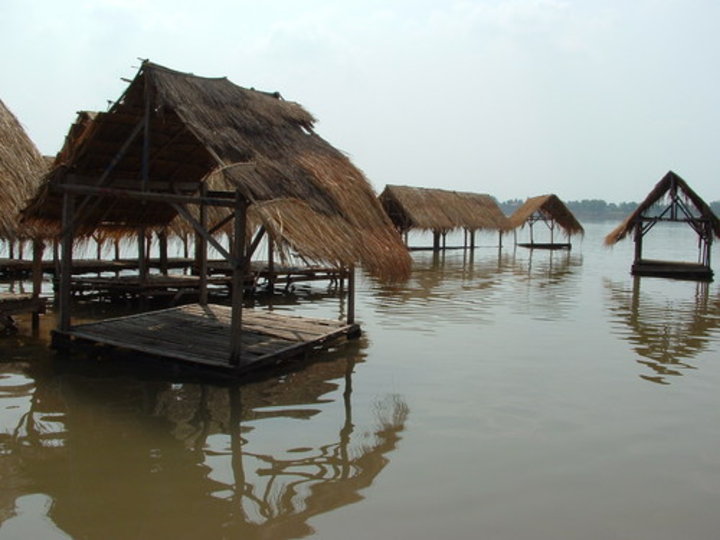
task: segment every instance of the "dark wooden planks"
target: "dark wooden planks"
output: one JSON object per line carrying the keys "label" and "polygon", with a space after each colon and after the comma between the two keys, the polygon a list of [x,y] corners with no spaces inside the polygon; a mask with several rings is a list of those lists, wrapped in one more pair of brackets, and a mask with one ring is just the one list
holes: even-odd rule
{"label": "dark wooden planks", "polygon": [[235,368],[229,364],[230,350],[230,308],[225,306],[192,304],[183,306],[74,326],[64,334],[69,337],[138,351],[160,357],[233,371],[242,372],[279,362],[322,346],[329,341],[343,337],[357,327],[333,320],[300,317],[250,309],[244,310],[243,328],[241,336],[242,352],[240,366]]}

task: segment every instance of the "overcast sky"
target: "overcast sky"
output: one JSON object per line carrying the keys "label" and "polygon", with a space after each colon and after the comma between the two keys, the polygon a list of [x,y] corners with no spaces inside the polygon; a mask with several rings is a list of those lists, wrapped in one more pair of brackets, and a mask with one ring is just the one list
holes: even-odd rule
{"label": "overcast sky", "polygon": [[389,183],[490,193],[501,200],[553,193],[567,200],[602,198],[613,202],[642,200],[668,169],[679,173],[706,201],[720,200],[720,2],[714,0],[275,0],[268,1],[98,0],[0,0],[0,95],[44,154],[56,153],[77,110],[106,110],[109,100],[116,100],[137,71],[138,57],[202,76],[225,76],[238,85],[282,93],[285,99],[299,102],[317,118],[316,132],[348,154],[379,192]]}

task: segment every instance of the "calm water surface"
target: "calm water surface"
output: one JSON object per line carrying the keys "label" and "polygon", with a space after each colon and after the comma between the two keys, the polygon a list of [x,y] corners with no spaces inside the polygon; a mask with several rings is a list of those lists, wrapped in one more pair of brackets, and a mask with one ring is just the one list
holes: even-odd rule
{"label": "calm water surface", "polygon": [[[167,370],[145,370],[146,360],[132,357],[59,357],[48,349],[47,332],[55,323],[46,315],[40,335],[33,338],[25,318],[19,335],[0,338],[0,538],[217,538],[574,539],[716,539],[720,517],[720,286],[630,276],[631,241],[606,251],[600,240],[615,224],[588,224],[586,237],[569,253],[530,252],[524,249],[481,247],[472,257],[457,250],[435,258],[430,253],[416,252],[413,278],[401,287],[385,287],[361,278],[357,311],[365,336],[320,356],[320,361],[287,374],[243,385],[204,381]],[[273,309],[334,319],[343,315],[344,303],[319,285],[278,302]],[[653,230],[649,256],[695,259],[695,240],[681,228]],[[85,306],[80,318],[104,317],[101,308]]]}

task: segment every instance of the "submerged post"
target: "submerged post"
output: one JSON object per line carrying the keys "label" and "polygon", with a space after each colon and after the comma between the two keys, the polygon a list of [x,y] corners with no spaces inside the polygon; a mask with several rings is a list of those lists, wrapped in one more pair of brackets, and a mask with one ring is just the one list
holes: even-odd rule
{"label": "submerged post", "polygon": [[348,270],[348,295],[347,318],[347,324],[351,325],[355,323],[355,267],[351,265]]}
{"label": "submerged post", "polygon": [[238,189],[235,195],[234,218],[234,250],[232,282],[232,299],[230,333],[230,364],[234,366],[240,366],[242,358],[242,312],[244,292],[244,283],[247,264],[245,250],[247,202]]}
{"label": "submerged post", "polygon": [[[33,283],[32,294],[37,306],[40,298],[42,286],[42,260],[44,249],[44,242],[38,238],[34,238],[32,242],[33,251],[32,274]],[[32,328],[35,332],[39,327],[39,311],[36,309],[32,314]]]}
{"label": "submerged post", "polygon": [[[205,307],[208,303],[207,276],[208,272],[207,251],[207,241],[205,236],[196,232],[196,252],[199,277],[199,304]],[[200,225],[203,230],[207,230],[207,208],[205,202],[201,201],[199,209],[199,218]],[[201,189],[201,198],[204,199],[207,193],[207,188],[204,183]]]}
{"label": "submerged post", "polygon": [[59,323],[59,331],[64,332],[69,331],[71,319],[70,306],[70,292],[72,269],[72,256],[74,228],[75,196],[65,191],[63,195],[62,220],[61,256],[60,275],[58,297]]}

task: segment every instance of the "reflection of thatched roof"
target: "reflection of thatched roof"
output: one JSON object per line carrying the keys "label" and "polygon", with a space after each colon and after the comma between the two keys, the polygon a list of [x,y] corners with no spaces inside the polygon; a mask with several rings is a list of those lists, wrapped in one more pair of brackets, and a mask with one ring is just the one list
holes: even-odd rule
{"label": "reflection of thatched roof", "polygon": [[[627,217],[619,226],[606,236],[605,245],[613,245],[624,238],[631,232],[637,221],[641,219],[650,208],[657,203],[672,197],[676,193],[692,206],[689,210],[696,216],[709,221],[715,236],[720,238],[720,221],[706,202],[693,191],[683,179],[670,170],[656,185],[647,197],[632,214]],[[679,220],[683,220],[684,215]]]}
{"label": "reflection of thatched roof", "polygon": [[508,230],[507,219],[493,198],[489,195],[436,189],[392,185],[388,185],[380,196],[380,201],[396,227],[401,230],[415,229],[448,231],[455,229],[480,230]]}
{"label": "reflection of thatched roof", "polygon": [[[388,277],[400,277],[409,271],[410,258],[379,204],[368,181],[349,159],[313,131],[314,118],[297,103],[282,100],[282,96],[239,87],[225,78],[202,78],[146,62],[118,102],[106,113],[98,113],[79,136],[71,137],[62,162],[46,180],[46,184],[25,212],[26,218],[56,227],[60,219],[60,198],[51,187],[68,182],[91,184],[98,180],[114,161],[118,160],[102,187],[139,190],[141,186],[144,131],[142,124],[147,105],[151,111],[149,135],[149,190],[158,193],[197,194],[203,182],[210,190],[239,191],[251,204],[250,210],[256,221],[262,222],[279,243],[286,243],[306,257],[337,265],[361,264],[371,272]],[[93,209],[79,216],[78,227],[86,233],[99,227],[122,228],[168,226],[178,215],[170,205],[160,201],[139,203],[135,200],[106,197]],[[117,158],[127,140],[131,140],[124,154]],[[218,220],[223,211],[210,214]]]}
{"label": "reflection of thatched roof", "polygon": [[569,236],[576,234],[584,234],[584,229],[566,205],[555,194],[548,194],[529,198],[510,216],[509,221],[512,228],[522,227],[533,214],[538,213],[542,215],[545,219],[552,220]]}
{"label": "reflection of thatched roof", "polygon": [[11,240],[27,236],[31,231],[19,229],[18,224],[18,213],[32,195],[38,184],[41,176],[46,169],[46,163],[43,157],[28,136],[16,118],[0,99],[0,238]]}

